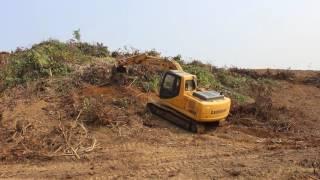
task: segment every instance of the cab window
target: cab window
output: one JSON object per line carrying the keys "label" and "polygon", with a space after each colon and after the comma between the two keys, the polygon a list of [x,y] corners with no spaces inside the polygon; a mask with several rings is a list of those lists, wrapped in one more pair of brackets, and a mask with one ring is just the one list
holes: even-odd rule
{"label": "cab window", "polygon": [[195,82],[192,80],[186,80],[185,85],[185,90],[187,91],[191,91],[195,90],[196,86],[195,88]]}
{"label": "cab window", "polygon": [[176,76],[172,74],[166,74],[162,83],[160,90],[160,97],[163,98],[171,98],[177,96],[179,94],[180,84],[180,77]]}
{"label": "cab window", "polygon": [[167,74],[164,80],[163,87],[163,88],[168,89],[166,90],[172,91],[175,79],[176,78],[172,75],[168,74],[168,76]]}

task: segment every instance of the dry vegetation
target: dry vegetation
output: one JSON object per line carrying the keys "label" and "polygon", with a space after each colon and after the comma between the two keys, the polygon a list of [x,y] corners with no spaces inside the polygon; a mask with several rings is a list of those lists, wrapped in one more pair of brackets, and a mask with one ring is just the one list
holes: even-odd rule
{"label": "dry vegetation", "polygon": [[[117,59],[139,53],[137,50],[122,50],[111,52],[102,44],[91,44],[72,41],[66,43],[50,40],[35,45],[28,49],[18,49],[10,54],[1,52],[0,61],[0,94],[0,178],[87,178],[91,177],[112,179],[121,178],[155,178],[166,179],[170,178],[215,179],[225,178],[256,179],[315,179],[320,178],[320,159],[319,104],[320,96],[318,72],[305,73],[288,70],[250,70],[234,68],[222,69],[196,61],[185,63],[179,55],[173,58],[182,64],[185,70],[198,76],[199,84],[202,88],[212,88],[223,92],[232,98],[233,104],[232,110],[227,122],[218,127],[213,127],[204,134],[198,135],[187,132],[145,111],[145,105],[148,100],[156,97],[161,72],[150,71],[147,67],[133,66],[128,75],[115,75],[111,72]],[[146,52],[153,55],[161,55],[154,50]]]}

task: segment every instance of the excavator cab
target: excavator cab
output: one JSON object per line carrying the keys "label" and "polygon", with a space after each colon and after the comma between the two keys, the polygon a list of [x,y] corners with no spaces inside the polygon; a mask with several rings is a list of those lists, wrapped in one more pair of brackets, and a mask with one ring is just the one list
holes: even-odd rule
{"label": "excavator cab", "polygon": [[[161,99],[165,99],[172,98],[178,96],[180,92],[181,86],[184,86],[184,91],[188,91],[192,92],[192,91],[196,90],[196,80],[195,76],[191,79],[189,78],[188,80],[182,77],[180,72],[180,76],[177,72],[179,71],[168,71],[168,72],[164,74],[161,84],[160,89],[160,93],[159,95]],[[184,82],[183,84],[183,80],[185,80]],[[182,72],[185,74],[187,73]]]}

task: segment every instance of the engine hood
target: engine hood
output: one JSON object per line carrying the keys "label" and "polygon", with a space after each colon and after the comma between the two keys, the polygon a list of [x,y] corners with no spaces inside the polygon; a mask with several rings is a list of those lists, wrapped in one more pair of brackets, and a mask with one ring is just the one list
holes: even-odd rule
{"label": "engine hood", "polygon": [[215,100],[224,99],[224,95],[221,95],[219,92],[215,91],[199,91],[195,92],[192,94],[193,96],[205,101],[210,101]]}

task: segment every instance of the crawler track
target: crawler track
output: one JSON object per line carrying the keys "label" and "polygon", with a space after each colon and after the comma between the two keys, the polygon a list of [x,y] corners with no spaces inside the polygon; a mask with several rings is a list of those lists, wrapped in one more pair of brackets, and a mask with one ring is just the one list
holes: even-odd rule
{"label": "crawler track", "polygon": [[156,103],[149,103],[148,102],[147,107],[150,111],[152,113],[175,124],[180,127],[181,127],[186,130],[196,133],[203,133],[205,132],[205,128],[204,124],[203,124],[196,122],[190,118],[170,108],[160,105]]}

